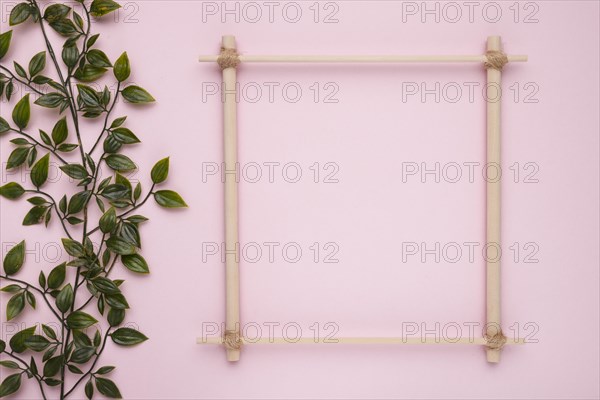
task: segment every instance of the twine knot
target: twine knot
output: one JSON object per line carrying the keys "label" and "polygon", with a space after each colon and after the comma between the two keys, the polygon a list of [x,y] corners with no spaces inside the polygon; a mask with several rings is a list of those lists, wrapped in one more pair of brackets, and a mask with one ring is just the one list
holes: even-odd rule
{"label": "twine knot", "polygon": [[232,350],[238,350],[241,348],[242,344],[242,340],[239,331],[235,330],[226,330],[223,338],[223,342],[226,348]]}
{"label": "twine knot", "polygon": [[235,49],[231,49],[221,48],[220,54],[217,60],[217,62],[222,70],[229,68],[236,68],[240,62],[237,51]]}
{"label": "twine knot", "polygon": [[508,63],[508,58],[504,52],[494,50],[490,50],[486,52],[487,61],[484,64],[486,69],[491,68],[496,70],[501,71],[504,65]]}
{"label": "twine knot", "polygon": [[485,338],[487,342],[487,347],[490,349],[499,350],[503,348],[507,341],[506,335],[505,337],[500,329],[498,332],[492,335],[487,334],[486,333]]}

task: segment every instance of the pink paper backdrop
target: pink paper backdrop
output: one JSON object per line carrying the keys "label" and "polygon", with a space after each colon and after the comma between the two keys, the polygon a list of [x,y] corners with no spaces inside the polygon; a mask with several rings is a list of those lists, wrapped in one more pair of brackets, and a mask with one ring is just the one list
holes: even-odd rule
{"label": "pink paper backdrop", "polygon": [[[140,166],[133,178],[148,186],[150,168],[157,159],[171,155],[171,175],[165,187],[179,190],[191,208],[169,213],[151,203],[143,213],[152,219],[143,227],[143,251],[153,273],[140,279],[121,268],[115,275],[127,279],[124,289],[132,308],[126,320],[152,339],[133,350],[109,346],[101,365],[118,365],[112,376],[127,399],[284,398],[599,398],[599,171],[599,4],[594,1],[476,2],[315,1],[270,2],[127,1],[117,15],[95,25],[101,36],[98,45],[114,60],[127,49],[134,70],[131,80],[147,88],[159,102],[145,109],[119,104],[116,115],[129,115],[128,125],[144,142],[130,151]],[[479,346],[273,346],[245,348],[240,363],[227,364],[222,348],[195,345],[196,336],[224,319],[224,275],[218,247],[223,240],[222,146],[220,75],[214,64],[198,64],[197,55],[217,53],[222,34],[236,34],[240,51],[249,54],[481,54],[488,35],[500,34],[508,54],[529,54],[529,62],[508,65],[503,76],[503,323],[506,333],[529,338],[529,345],[505,348],[500,365],[488,365]],[[485,321],[485,270],[480,248],[484,240],[485,186],[481,173],[485,159],[485,75],[480,65],[242,65],[239,69],[240,93],[239,126],[242,316],[246,333],[279,336],[354,336],[399,336],[416,326],[422,335],[455,336],[457,326],[465,337],[474,325],[478,336]],[[22,277],[35,279],[41,267],[47,271],[63,259],[55,244],[62,232],[55,220],[48,229],[18,227],[28,203],[0,200],[2,254],[25,237],[30,250]],[[25,63],[42,47],[37,29],[16,27],[10,57]],[[2,323],[3,340],[27,324],[52,321],[45,313],[29,311],[15,322]],[[50,130],[54,112],[35,108],[31,126]],[[27,181],[27,173],[3,173],[0,182]],[[16,2],[2,0],[2,30],[7,28],[7,14]],[[66,177],[54,174],[56,194],[68,186]],[[17,398],[37,398],[35,385],[29,385]],[[0,156],[6,161],[12,146],[3,137]],[[2,103],[2,115],[8,119],[12,108]],[[1,295],[3,318],[7,295]],[[96,134],[84,138],[89,145]]]}

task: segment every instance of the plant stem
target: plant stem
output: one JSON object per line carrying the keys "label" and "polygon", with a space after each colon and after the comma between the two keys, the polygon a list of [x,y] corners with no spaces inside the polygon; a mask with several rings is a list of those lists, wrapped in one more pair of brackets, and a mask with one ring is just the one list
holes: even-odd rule
{"label": "plant stem", "polygon": [[120,86],[121,82],[117,82],[117,88],[115,94],[112,105],[111,106],[108,110],[105,117],[103,128],[101,132],[96,141],[92,147],[89,153],[90,155],[93,153],[100,141],[103,136],[104,132],[107,131],[108,120],[110,115],[112,112],[116,104],[120,91]]}
{"label": "plant stem", "polygon": [[109,327],[107,330],[106,334],[104,336],[103,343],[99,351],[96,355],[94,361],[91,366],[89,370],[83,375],[80,378],[74,385],[70,390],[68,390],[64,396],[64,398],[68,397],[85,378],[91,374],[97,363],[101,354],[103,352],[107,342],[107,339],[110,333],[111,328]]}
{"label": "plant stem", "polygon": [[38,383],[42,397],[45,400],[47,399],[42,383],[42,378],[39,374],[35,374],[30,370],[29,366],[26,361],[15,355],[11,352],[4,351],[1,353],[4,353],[15,360],[20,362],[25,365],[25,368],[19,368],[24,372],[29,371],[36,380]]}
{"label": "plant stem", "polygon": [[26,190],[26,192],[31,193],[35,193],[43,195],[47,197],[52,201],[52,205],[55,210],[57,215],[61,222],[61,224],[66,235],[72,240],[73,238],[69,231],[64,222],[64,216],[61,216],[60,211],[57,206],[56,202],[53,197],[49,194],[38,189],[39,190]]}
{"label": "plant stem", "polygon": [[62,319],[51,304],[46,296],[46,292],[24,281],[17,279],[4,275],[0,275],[0,279],[4,279],[10,281],[18,283],[25,285],[27,289],[32,289],[41,294],[44,300],[57,319],[58,319],[64,327],[65,324],[63,318]]}
{"label": "plant stem", "polygon": [[26,137],[31,140],[37,145],[52,153],[54,155],[64,164],[68,164],[68,162],[63,159],[55,150],[41,143],[35,139],[35,138],[21,130],[17,130],[12,128],[10,128],[10,130],[23,136]]}
{"label": "plant stem", "polygon": [[10,74],[12,79],[16,80],[16,81],[25,86],[29,88],[39,95],[43,95],[45,93],[41,91],[34,87],[30,84],[20,79],[15,75],[10,70],[5,67],[1,65],[0,64],[0,69]]}
{"label": "plant stem", "polygon": [[[137,204],[133,207],[127,211],[119,215],[117,215],[117,218],[122,218],[128,215],[132,212],[144,205],[153,193],[153,189],[155,188],[155,184],[153,184],[150,190],[146,196],[143,200],[143,201]],[[98,225],[96,228],[92,229],[89,233],[89,235],[93,234],[101,228]]]}

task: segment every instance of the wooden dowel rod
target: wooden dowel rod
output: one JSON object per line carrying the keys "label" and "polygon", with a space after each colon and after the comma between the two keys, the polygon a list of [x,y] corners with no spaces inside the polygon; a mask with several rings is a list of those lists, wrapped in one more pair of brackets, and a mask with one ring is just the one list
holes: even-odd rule
{"label": "wooden dowel rod", "polygon": [[[495,175],[500,169],[500,147],[501,143],[500,136],[500,124],[501,102],[500,94],[501,82],[501,70],[493,68],[487,68],[487,155],[486,164],[487,168],[486,191],[486,242],[488,250],[486,256],[486,302],[487,308],[487,335],[492,336],[501,333],[500,300],[500,253],[496,253],[500,248],[501,185],[500,177]],[[487,51],[502,51],[501,40],[499,36],[489,36],[487,42]],[[487,361],[493,363],[500,362],[500,349],[487,348]]]}
{"label": "wooden dowel rod", "polygon": [[[237,152],[237,133],[236,68],[224,68],[222,73],[224,88],[224,162],[226,171],[225,175],[224,194],[225,239],[226,257],[226,330],[232,332],[239,332],[240,326],[239,271],[239,260],[236,254],[238,243],[238,190],[236,178]],[[234,36],[222,36],[222,47],[228,49],[236,49],[236,41]],[[240,349],[227,348],[227,361],[238,361],[240,357]]]}
{"label": "wooden dowel rod", "polygon": [[[291,63],[404,63],[417,63],[438,62],[443,63],[480,62],[482,63],[488,60],[485,55],[389,55],[374,55],[370,56],[350,55],[239,55],[240,62],[255,62],[278,63],[286,62]],[[525,55],[507,55],[509,62],[525,62],[529,58]],[[199,62],[216,62],[219,55],[206,55],[199,58]]]}
{"label": "wooden dowel rod", "polygon": [[[313,338],[301,338],[297,340],[292,340],[284,338],[261,338],[253,340],[248,340],[242,339],[243,345],[251,345],[255,344],[259,345],[278,344],[313,344],[324,345],[347,344],[386,344],[409,345],[482,345],[486,346],[487,342],[485,338],[463,338],[447,340],[439,338],[437,339],[432,337],[426,338],[377,337],[347,337],[345,338],[338,338],[325,341],[321,340],[317,341]],[[197,344],[216,345],[222,345],[224,340],[220,337],[200,338],[197,338]],[[525,344],[524,339],[507,339],[506,345]]]}

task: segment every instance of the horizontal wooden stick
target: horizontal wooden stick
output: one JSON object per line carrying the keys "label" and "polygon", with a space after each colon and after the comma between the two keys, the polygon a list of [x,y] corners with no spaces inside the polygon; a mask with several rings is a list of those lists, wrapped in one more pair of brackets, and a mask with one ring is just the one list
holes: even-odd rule
{"label": "horizontal wooden stick", "polygon": [[[364,56],[356,55],[239,55],[240,62],[291,63],[405,63],[426,63],[430,62],[449,63],[478,62],[486,62],[488,58],[484,55],[362,55]],[[529,56],[523,55],[507,55],[509,62],[526,62]],[[220,55],[207,55],[198,57],[200,62],[216,62]]]}
{"label": "horizontal wooden stick", "polygon": [[[315,344],[324,345],[347,344],[384,344],[417,345],[450,345],[454,344],[469,345],[487,345],[486,338],[462,338],[451,340],[444,340],[437,338],[412,338],[390,337],[347,337],[341,338],[321,340],[315,341],[315,338],[301,338],[298,340],[294,340],[283,338],[261,338],[253,340],[247,340],[242,338],[243,345],[250,345],[257,344],[261,345],[270,344]],[[219,345],[223,344],[223,339],[219,337],[201,338],[200,336],[197,340],[197,344]],[[525,344],[524,339],[507,339],[506,344]]]}

